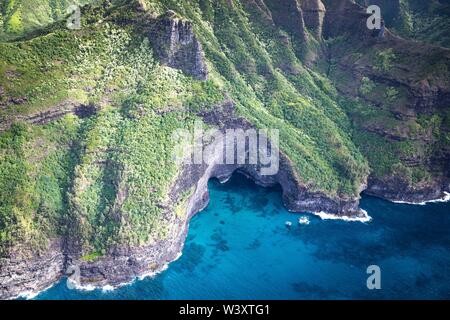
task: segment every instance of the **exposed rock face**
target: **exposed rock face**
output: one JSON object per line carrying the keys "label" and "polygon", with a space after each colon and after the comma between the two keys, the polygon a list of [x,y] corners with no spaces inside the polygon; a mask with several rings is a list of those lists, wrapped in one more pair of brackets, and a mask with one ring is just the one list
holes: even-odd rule
{"label": "exposed rock face", "polygon": [[264,0],[255,0],[253,1],[248,1],[250,2],[258,8],[267,18],[271,20],[273,19],[271,11],[269,9],[265,3]]}
{"label": "exposed rock face", "polygon": [[320,38],[322,37],[322,33],[323,23],[325,17],[326,9],[324,5],[321,0],[301,0],[301,8],[303,11],[303,16],[305,24],[309,30],[313,33],[315,37]]}
{"label": "exposed rock face", "polygon": [[303,41],[308,41],[307,28],[316,38],[321,38],[322,34],[322,29],[326,11],[325,5],[319,0],[253,0],[248,3],[258,8],[267,18],[272,20],[275,25],[296,36]]}
{"label": "exposed rock face", "polygon": [[[446,70],[450,64],[450,50],[421,43],[405,40],[396,36],[386,29],[383,38],[377,37],[377,32],[368,29],[366,23],[368,16],[364,8],[349,0],[323,0],[327,9],[324,24],[324,38],[346,37],[346,41],[328,48],[328,55],[333,61],[337,61],[336,71],[330,72],[329,76],[334,82],[338,90],[346,96],[363,98],[370,104],[392,115],[389,119],[394,119],[395,126],[384,121],[359,121],[360,130],[374,133],[391,142],[410,141],[422,146],[422,151],[435,144],[437,151],[417,152],[416,156],[400,157],[401,164],[408,168],[413,168],[419,165],[430,172],[431,178],[428,182],[413,183],[400,177],[389,174],[383,177],[371,175],[369,179],[367,193],[390,200],[414,202],[421,202],[442,197],[444,191],[448,191],[450,179],[447,169],[450,157],[446,147],[434,136],[432,131],[414,132],[409,129],[408,122],[415,122],[421,117],[437,115],[442,119],[447,119],[448,108],[450,104],[450,82]],[[376,86],[398,92],[400,98],[390,103],[384,94],[361,95],[362,78],[370,79]],[[368,3],[396,6],[397,1],[368,1]],[[385,67],[381,68],[377,59],[383,54],[391,57],[385,59]],[[361,47],[359,58],[355,59],[349,52],[356,52]],[[447,123],[443,120],[440,130],[445,132]],[[401,155],[401,149],[396,152]]]}
{"label": "exposed rock face", "polygon": [[69,100],[65,100],[59,104],[47,110],[16,117],[7,121],[0,122],[0,132],[10,129],[12,122],[23,121],[33,125],[43,125],[59,119],[63,117],[68,114],[74,114],[81,118],[85,118],[91,116],[95,114],[97,110],[97,106],[91,105],[85,105]]}
{"label": "exposed rock face", "polygon": [[[348,0],[324,0],[327,8],[324,24],[324,38],[335,38],[341,36],[348,36],[346,47],[362,47],[371,48],[374,52],[392,49],[395,57],[392,61],[389,70],[378,70],[372,66],[374,61],[360,59],[357,63],[349,59],[348,55],[343,55],[343,52],[331,52],[332,56],[339,61],[340,66],[355,78],[359,79],[367,75],[370,79],[387,84],[393,87],[400,87],[408,92],[408,98],[407,105],[408,109],[418,112],[431,112],[448,107],[450,100],[450,83],[446,77],[436,70],[432,73],[426,71],[430,61],[442,66],[450,64],[450,50],[410,41],[399,38],[386,30],[384,39],[380,41],[375,35],[378,34],[367,28],[366,21],[369,16],[362,7]],[[355,87],[347,86],[348,83],[336,82],[337,87],[346,93],[356,95],[355,88],[359,88],[359,83],[355,82]]]}
{"label": "exposed rock face", "polygon": [[307,42],[307,34],[305,30],[305,24],[302,10],[300,5],[297,0],[265,0],[266,5],[270,9],[274,23],[284,29],[295,35],[300,39]]}
{"label": "exposed rock face", "polygon": [[367,194],[372,195],[393,201],[401,201],[413,203],[419,203],[441,198],[442,198],[442,190],[447,190],[448,186],[446,186],[439,181],[434,181],[426,185],[424,185],[419,188],[412,188],[409,183],[396,176],[382,179],[372,177],[369,178],[369,187],[365,191]]}
{"label": "exposed rock face", "polygon": [[153,25],[149,35],[149,39],[153,46],[154,51],[161,61],[161,63],[174,68],[182,70],[186,74],[198,79],[203,80],[207,79],[208,73],[202,46],[195,35],[193,30],[192,23],[188,21],[176,18],[173,12],[168,12],[165,16],[160,18]]}
{"label": "exposed rock face", "polygon": [[334,38],[342,35],[348,33],[352,36],[362,40],[370,37],[371,31],[366,28],[366,18],[369,16],[363,8],[349,0],[322,0],[326,8],[326,12],[323,27],[323,34],[325,38]]}
{"label": "exposed rock face", "polygon": [[54,240],[49,245],[47,249],[41,253],[31,252],[27,249],[19,246],[15,248],[9,253],[9,257],[0,259],[0,299],[9,299],[14,298],[20,295],[31,295],[35,294],[41,290],[46,289],[60,279],[63,274],[65,260],[62,249],[62,245],[60,240]]}
{"label": "exposed rock face", "polygon": [[135,6],[136,6],[136,10],[139,11],[143,12],[147,11],[147,5],[145,1],[143,0],[137,0]]}

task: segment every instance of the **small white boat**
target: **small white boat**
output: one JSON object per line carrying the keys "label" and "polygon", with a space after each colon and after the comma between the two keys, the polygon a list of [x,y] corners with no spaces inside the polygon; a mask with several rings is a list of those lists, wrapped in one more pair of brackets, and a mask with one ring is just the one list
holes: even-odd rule
{"label": "small white boat", "polygon": [[288,226],[288,228],[292,226],[292,222],[290,221],[286,221],[285,224],[287,228]]}
{"label": "small white boat", "polygon": [[309,225],[310,223],[310,221],[308,217],[307,216],[303,216],[299,218],[298,223],[302,225]]}

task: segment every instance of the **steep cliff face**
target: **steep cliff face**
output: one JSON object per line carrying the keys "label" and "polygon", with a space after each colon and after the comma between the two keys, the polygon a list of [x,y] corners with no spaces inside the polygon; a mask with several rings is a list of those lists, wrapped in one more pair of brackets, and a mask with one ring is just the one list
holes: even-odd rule
{"label": "steep cliff face", "polygon": [[[344,37],[345,41],[332,42],[328,49],[329,61],[334,64],[332,69],[328,69],[328,76],[333,79],[337,88],[347,96],[363,99],[368,105],[349,110],[349,114],[367,141],[360,142],[368,157],[373,159],[373,172],[370,178],[367,192],[390,199],[417,202],[442,196],[442,191],[449,188],[449,179],[447,165],[442,165],[450,160],[446,151],[450,91],[448,68],[450,64],[450,51],[445,49],[402,39],[386,30],[382,38],[377,36],[377,32],[367,29],[365,25],[367,17],[364,8],[348,1],[327,1],[327,15],[325,19],[324,36],[328,39]],[[382,150],[386,153],[386,157],[378,157],[373,154]],[[372,143],[378,147],[371,146],[366,143]],[[383,165],[376,165],[381,161]]]}
{"label": "steep cliff face", "polygon": [[308,41],[308,31],[316,38],[320,39],[322,35],[323,20],[324,20],[326,9],[321,0],[285,0],[281,1],[261,0],[256,4],[262,8],[268,8],[268,14],[275,24],[290,33],[293,34],[302,41]]}
{"label": "steep cliff face", "polygon": [[65,272],[65,258],[63,254],[63,246],[61,241],[57,239],[53,239],[45,251],[38,253],[34,250],[31,250],[25,246],[19,246],[12,250],[7,258],[0,258],[0,299],[8,299],[23,296],[30,297],[42,290],[51,286],[62,277]]}
{"label": "steep cliff face", "polygon": [[358,39],[367,39],[371,33],[367,28],[365,18],[370,17],[363,8],[351,1],[345,0],[338,0],[334,1],[330,0],[323,0],[326,7],[326,15],[324,23],[324,38],[333,38],[344,35],[348,35],[350,37]]}
{"label": "steep cliff face", "polygon": [[326,14],[326,9],[324,5],[321,0],[302,0],[301,3],[301,8],[303,12],[304,21],[308,29],[312,32],[315,37],[321,39],[322,35],[323,22]]}
{"label": "steep cliff face", "polygon": [[283,0],[279,1],[275,0],[265,0],[266,5],[270,9],[273,20],[276,25],[295,35],[303,41],[307,41],[307,34],[305,28],[305,23],[302,9],[299,1],[295,0]]}
{"label": "steep cliff face", "polygon": [[192,22],[181,19],[175,17],[176,15],[173,11],[169,11],[155,22],[152,23],[152,30],[149,34],[149,38],[155,52],[163,64],[181,70],[199,80],[206,80],[208,75],[204,54],[201,43],[198,40],[193,31]]}

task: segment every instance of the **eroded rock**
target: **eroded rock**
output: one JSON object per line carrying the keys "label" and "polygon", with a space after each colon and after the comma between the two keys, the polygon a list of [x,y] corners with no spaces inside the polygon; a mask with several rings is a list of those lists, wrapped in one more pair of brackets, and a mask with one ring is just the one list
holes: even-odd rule
{"label": "eroded rock", "polygon": [[321,0],[301,0],[301,8],[303,11],[303,16],[306,27],[312,32],[315,37],[320,38],[322,37],[323,22],[325,17],[326,9],[324,5]]}
{"label": "eroded rock", "polygon": [[200,80],[206,80],[208,76],[208,72],[204,54],[202,47],[194,32],[192,22],[178,18],[173,11],[169,11],[153,23],[149,36],[149,39],[153,46],[154,51],[164,65],[182,70],[186,74]]}
{"label": "eroded rock", "polygon": [[266,5],[270,9],[274,23],[278,26],[288,31],[296,36],[303,41],[307,41],[307,34],[305,28],[305,23],[302,10],[300,4],[297,0],[265,0]]}

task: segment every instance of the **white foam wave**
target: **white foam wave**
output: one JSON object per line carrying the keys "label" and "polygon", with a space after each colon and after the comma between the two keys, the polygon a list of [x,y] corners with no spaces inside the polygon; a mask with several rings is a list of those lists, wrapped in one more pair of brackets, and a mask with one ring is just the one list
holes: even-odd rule
{"label": "white foam wave", "polygon": [[365,210],[361,210],[361,214],[357,216],[342,216],[340,215],[327,213],[322,211],[320,212],[313,212],[313,214],[319,217],[323,220],[342,220],[348,222],[359,222],[366,223],[371,221],[372,219]]}
{"label": "white foam wave", "polygon": [[[18,296],[18,298],[23,298],[29,300],[34,299],[41,291],[36,292],[34,291],[27,291],[20,293]],[[44,291],[48,289],[43,290]]]}
{"label": "white foam wave", "polygon": [[132,280],[128,282],[121,283],[113,286],[113,285],[98,286],[90,285],[84,285],[74,284],[74,288],[77,290],[84,291],[93,291],[99,289],[103,291],[104,293],[113,291],[121,287],[127,286],[128,285],[132,285],[137,280],[143,280],[146,278],[150,277],[154,277],[158,274],[168,269],[169,264],[177,260],[182,256],[182,252],[179,252],[176,258],[172,261],[165,264],[157,271],[151,271],[147,273],[141,274],[142,275],[136,277]]}
{"label": "white foam wave", "polygon": [[54,286],[56,284],[52,284],[46,288],[42,290],[34,291],[26,291],[21,293],[16,297],[19,298],[23,298],[29,300],[33,299],[36,297],[41,293],[48,290]]}

